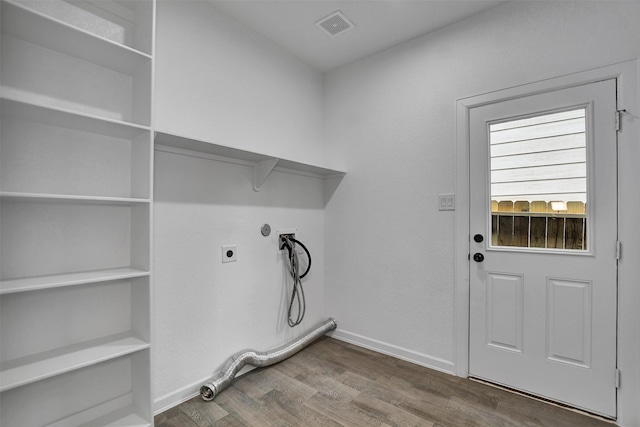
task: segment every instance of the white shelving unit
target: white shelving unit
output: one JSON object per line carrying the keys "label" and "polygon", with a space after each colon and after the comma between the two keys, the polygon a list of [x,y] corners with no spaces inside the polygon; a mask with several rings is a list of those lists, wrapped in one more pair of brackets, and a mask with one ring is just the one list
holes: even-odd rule
{"label": "white shelving unit", "polygon": [[1,29],[0,82],[1,137],[0,142],[0,329],[0,426],[153,426],[150,385],[151,239],[153,141],[151,127],[152,54],[155,0],[66,1],[62,0],[0,0]]}
{"label": "white shelving unit", "polygon": [[230,160],[236,163],[253,166],[254,170],[253,188],[258,191],[274,170],[282,170],[324,179],[341,179],[345,176],[345,172],[307,163],[290,160],[256,152],[243,150],[210,142],[158,131],[155,135],[156,149],[167,152],[188,154],[188,152],[202,153],[207,157],[226,161]]}

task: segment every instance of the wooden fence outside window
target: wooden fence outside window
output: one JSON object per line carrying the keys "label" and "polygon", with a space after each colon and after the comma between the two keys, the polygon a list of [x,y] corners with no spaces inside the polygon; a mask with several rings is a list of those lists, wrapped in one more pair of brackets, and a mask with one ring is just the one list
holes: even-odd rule
{"label": "wooden fence outside window", "polygon": [[566,202],[567,211],[555,211],[551,209],[551,202],[537,201],[530,202],[526,201],[499,201],[492,200],[491,206],[492,220],[492,238],[491,242],[493,246],[502,246],[583,250],[587,250],[586,219],[586,205],[581,202]]}

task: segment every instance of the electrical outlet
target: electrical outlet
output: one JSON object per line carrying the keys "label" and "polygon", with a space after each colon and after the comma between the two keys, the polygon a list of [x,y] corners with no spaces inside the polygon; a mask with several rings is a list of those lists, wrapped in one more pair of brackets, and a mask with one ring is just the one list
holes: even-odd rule
{"label": "electrical outlet", "polygon": [[237,246],[235,245],[231,245],[229,246],[222,246],[222,262],[224,263],[237,261]]}

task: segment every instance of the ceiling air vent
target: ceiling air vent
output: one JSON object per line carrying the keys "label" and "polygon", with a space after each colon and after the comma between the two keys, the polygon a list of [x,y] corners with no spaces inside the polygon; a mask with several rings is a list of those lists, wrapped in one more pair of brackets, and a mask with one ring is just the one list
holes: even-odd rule
{"label": "ceiling air vent", "polygon": [[324,18],[317,22],[316,21],[316,25],[326,32],[326,33],[332,37],[334,37],[347,31],[353,28],[354,24],[340,11],[337,11]]}

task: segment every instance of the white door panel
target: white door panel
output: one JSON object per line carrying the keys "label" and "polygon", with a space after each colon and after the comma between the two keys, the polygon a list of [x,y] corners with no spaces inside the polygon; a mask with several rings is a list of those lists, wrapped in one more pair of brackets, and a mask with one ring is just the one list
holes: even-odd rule
{"label": "white door panel", "polygon": [[[616,84],[614,79],[486,105],[470,109],[470,228],[471,232],[470,299],[470,356],[469,370],[471,375],[611,417],[616,416],[616,391],[615,387],[617,270],[616,250],[617,230],[617,178],[615,114],[616,108]],[[577,172],[570,172],[565,160],[547,163],[539,170],[524,170],[517,157],[541,157],[533,154],[518,156],[517,142],[511,142],[509,148],[501,141],[491,140],[490,130],[516,125],[518,120],[584,109],[583,130],[571,119],[558,125],[531,125],[543,130],[545,135],[555,135],[551,129],[569,129],[573,133],[584,133],[582,156],[568,162],[577,164]],[[537,139],[545,149],[574,147],[581,145],[574,135]],[[533,209],[564,198],[572,205],[586,206],[584,214],[561,211],[541,211]],[[492,213],[498,202],[511,198],[515,206],[526,208],[512,213]],[[496,152],[516,154],[509,168],[509,160],[495,158]],[[495,235],[511,231],[514,237],[506,244]],[[521,139],[527,139],[526,129],[507,130]],[[586,177],[567,180],[562,177],[581,173],[586,170]],[[492,154],[494,171],[507,165],[510,173],[492,172]],[[485,258],[479,262],[472,260],[476,252]],[[501,148],[491,154],[491,141]],[[480,243],[472,238],[477,234],[484,238]],[[578,226],[578,237],[571,235]],[[509,181],[495,185],[498,180]]]}

